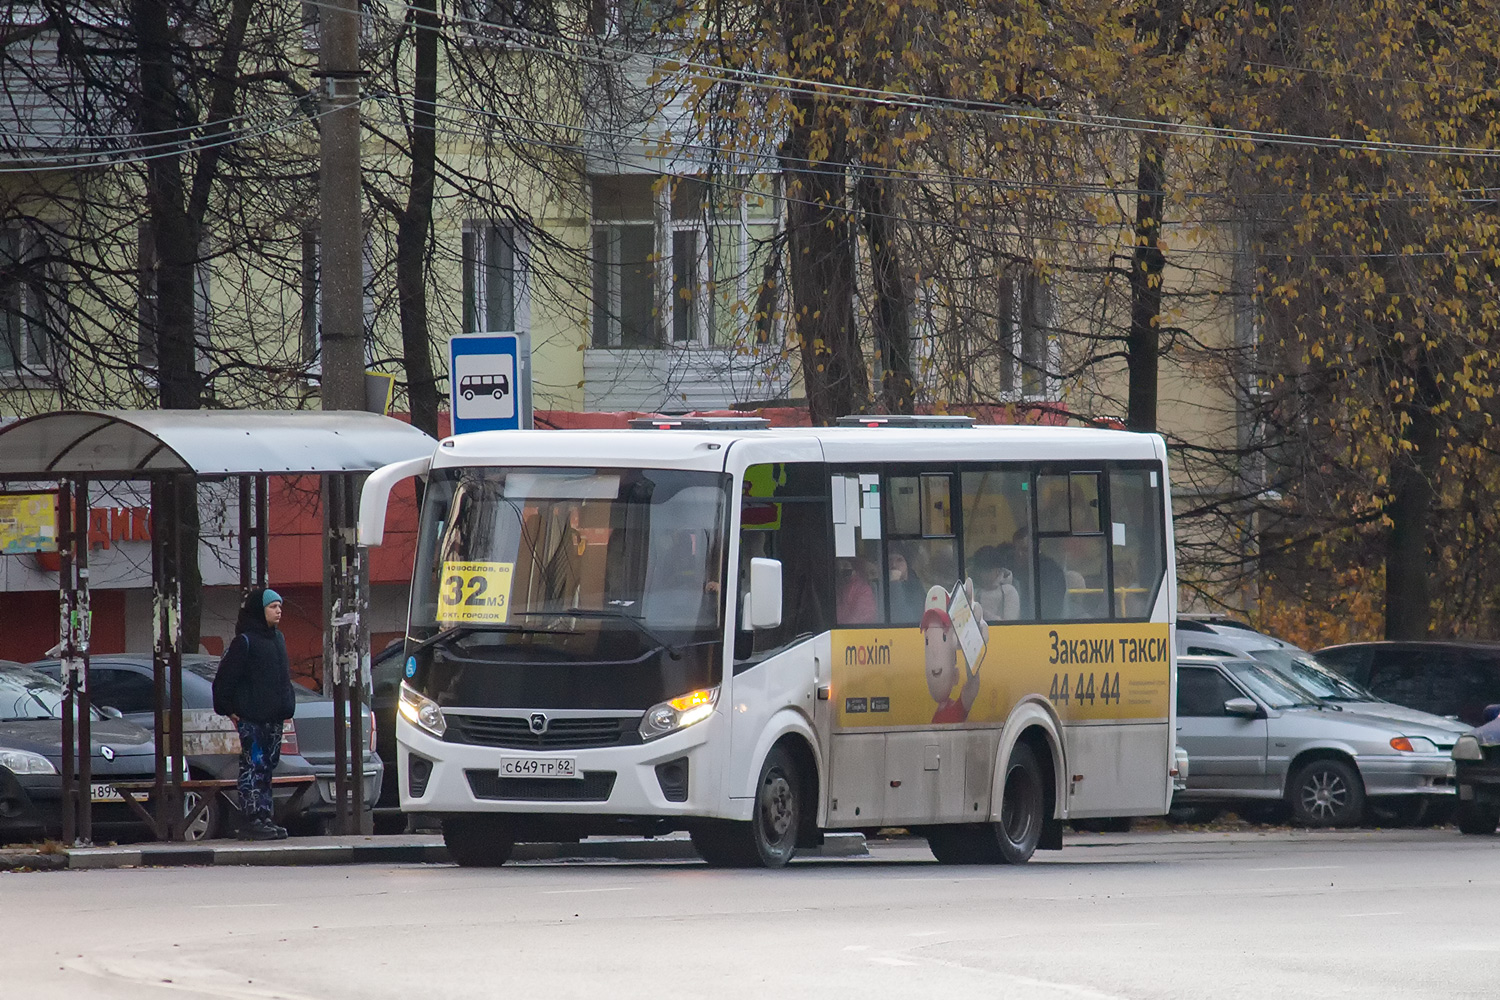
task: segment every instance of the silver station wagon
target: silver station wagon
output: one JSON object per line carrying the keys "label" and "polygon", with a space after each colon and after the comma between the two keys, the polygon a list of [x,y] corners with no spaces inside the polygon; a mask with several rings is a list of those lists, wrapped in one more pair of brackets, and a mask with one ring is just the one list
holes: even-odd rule
{"label": "silver station wagon", "polygon": [[1187,750],[1192,765],[1186,788],[1174,795],[1174,803],[1236,804],[1284,802],[1296,823],[1319,826],[1342,826],[1362,822],[1369,805],[1395,806],[1454,795],[1454,766],[1450,754],[1455,736],[1450,729],[1358,713],[1325,701],[1262,664],[1248,659],[1182,656],[1178,660],[1177,705],[1177,742]]}

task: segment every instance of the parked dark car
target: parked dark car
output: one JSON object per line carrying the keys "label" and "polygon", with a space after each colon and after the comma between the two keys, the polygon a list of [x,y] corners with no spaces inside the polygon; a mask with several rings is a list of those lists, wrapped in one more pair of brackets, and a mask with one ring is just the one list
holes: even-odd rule
{"label": "parked dark car", "polygon": [[[314,789],[298,796],[300,785],[274,786],[278,815],[300,832],[320,832],[333,811],[335,773],[332,699],[296,684],[296,716],[285,730],[277,775],[316,775]],[[184,732],[189,770],[196,777],[233,780],[238,774],[238,737],[230,721],[212,711],[212,682],[219,660],[205,655],[183,655]],[[149,728],[154,725],[154,682],[151,656],[140,654],[113,654],[90,659],[90,678],[93,703],[118,709],[126,719]],[[201,839],[225,832],[223,802],[237,803],[237,795],[231,788],[215,798],[190,833],[190,839]],[[379,731],[370,732],[370,712],[363,713],[368,737],[364,760],[365,802],[371,806],[381,784],[382,761],[374,749]],[[34,668],[55,677],[61,672],[56,660],[37,663]],[[288,802],[294,802],[293,812],[285,812]]]}
{"label": "parked dark car", "polygon": [[[62,825],[62,686],[52,679],[6,660],[0,663],[0,842],[58,835]],[[150,732],[118,717],[96,710],[90,715],[92,823],[100,831],[144,830],[148,828],[109,783],[116,780],[151,780],[154,775],[155,745]]]}
{"label": "parked dark car", "polygon": [[1500,643],[1451,641],[1359,642],[1318,649],[1316,658],[1387,701],[1443,716],[1453,716],[1470,726],[1482,725],[1485,706],[1500,702]]}
{"label": "parked dark car", "polygon": [[1455,760],[1458,797],[1457,824],[1463,834],[1494,835],[1500,825],[1500,704],[1491,704],[1484,711],[1485,722],[1471,733],[1460,737],[1451,754]]}

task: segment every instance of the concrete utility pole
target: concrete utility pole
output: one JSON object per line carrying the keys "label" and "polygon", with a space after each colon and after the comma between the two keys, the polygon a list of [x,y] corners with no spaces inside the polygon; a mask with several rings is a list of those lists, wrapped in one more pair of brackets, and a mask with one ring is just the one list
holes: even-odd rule
{"label": "concrete utility pole", "polygon": [[[321,301],[321,402],[323,410],[362,410],[366,407],[363,293],[360,137],[359,0],[325,0],[321,12],[319,63],[324,84],[320,155]],[[363,748],[366,742],[361,713],[364,689],[363,621],[367,591],[362,553],[353,540],[358,479],[348,475],[323,476],[324,544],[324,690],[333,694],[335,706],[335,810],[332,833],[370,832],[362,804]]]}
{"label": "concrete utility pole", "polygon": [[321,402],[324,410],[363,410],[365,403],[364,375],[363,290],[359,88],[359,0],[326,0],[321,6],[319,62],[324,85],[320,151],[321,303]]}

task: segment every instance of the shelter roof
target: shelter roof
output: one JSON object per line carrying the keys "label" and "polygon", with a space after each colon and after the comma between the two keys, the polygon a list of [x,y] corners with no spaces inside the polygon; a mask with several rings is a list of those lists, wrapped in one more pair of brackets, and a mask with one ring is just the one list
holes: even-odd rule
{"label": "shelter roof", "polygon": [[283,475],[370,471],[388,464],[431,454],[437,441],[411,425],[383,415],[357,411],[176,410],[59,411],[23,419],[0,428],[0,478],[45,479],[73,475],[122,479],[169,473],[190,473],[205,477],[263,473]]}

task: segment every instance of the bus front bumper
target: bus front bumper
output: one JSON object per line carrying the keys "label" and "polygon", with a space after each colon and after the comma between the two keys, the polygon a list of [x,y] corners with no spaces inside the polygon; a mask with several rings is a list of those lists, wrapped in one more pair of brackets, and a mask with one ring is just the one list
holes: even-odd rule
{"label": "bus front bumper", "polygon": [[[701,817],[710,815],[710,800],[717,792],[717,781],[709,766],[711,729],[722,720],[717,716],[646,743],[614,747],[545,751],[497,748],[441,741],[402,718],[397,718],[398,772],[402,811],[434,814],[479,812],[636,817]],[[504,777],[499,770],[503,758],[539,759],[572,758],[578,777]]]}

